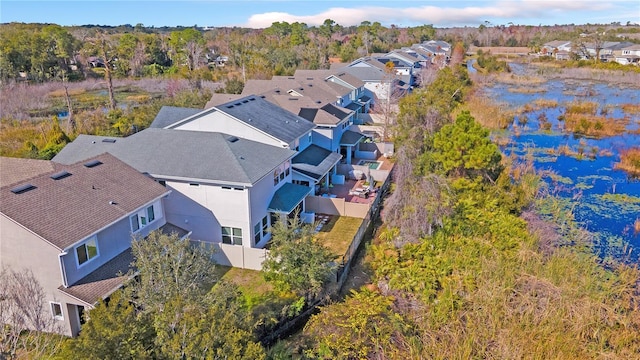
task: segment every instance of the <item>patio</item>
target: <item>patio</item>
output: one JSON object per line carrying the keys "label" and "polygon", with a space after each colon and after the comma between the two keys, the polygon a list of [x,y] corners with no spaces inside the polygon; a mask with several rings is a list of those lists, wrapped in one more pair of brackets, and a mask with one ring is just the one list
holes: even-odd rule
{"label": "patio", "polygon": [[[379,188],[383,185],[381,181],[374,181],[374,185],[373,189],[369,189],[369,185],[366,179],[356,180],[346,177],[344,183],[345,184],[333,184],[327,189],[320,189],[318,196],[334,198],[342,198],[348,202],[366,204],[371,204],[378,195]],[[354,158],[354,164],[359,164],[361,160],[368,161],[375,161],[381,163],[377,170],[378,171],[390,171],[393,167],[393,163],[387,158],[382,155],[375,160],[370,160]]]}

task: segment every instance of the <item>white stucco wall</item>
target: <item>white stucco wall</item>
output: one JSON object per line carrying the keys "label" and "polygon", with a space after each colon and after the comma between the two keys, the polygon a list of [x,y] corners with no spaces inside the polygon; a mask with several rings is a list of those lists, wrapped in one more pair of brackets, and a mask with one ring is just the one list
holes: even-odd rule
{"label": "white stucco wall", "polygon": [[193,232],[190,238],[210,242],[222,242],[221,227],[226,226],[242,229],[243,237],[243,245],[246,246],[249,238],[250,229],[248,224],[249,218],[249,190],[239,186],[224,188],[219,185],[198,184],[197,186],[182,182],[166,181],[167,187],[174,190],[165,201],[167,221]]}

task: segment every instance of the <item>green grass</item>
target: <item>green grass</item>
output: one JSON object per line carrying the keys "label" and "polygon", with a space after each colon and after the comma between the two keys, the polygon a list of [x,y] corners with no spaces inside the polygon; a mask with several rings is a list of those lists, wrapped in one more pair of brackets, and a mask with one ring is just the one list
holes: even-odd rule
{"label": "green grass", "polygon": [[263,297],[272,291],[272,286],[265,281],[260,271],[230,267],[218,265],[217,268],[221,280],[227,281],[236,284],[246,297]]}
{"label": "green grass", "polygon": [[333,216],[330,221],[326,224],[324,226],[316,236],[316,237],[322,244],[326,246],[335,254],[339,256],[343,255],[346,252],[363,220],[358,218]]}

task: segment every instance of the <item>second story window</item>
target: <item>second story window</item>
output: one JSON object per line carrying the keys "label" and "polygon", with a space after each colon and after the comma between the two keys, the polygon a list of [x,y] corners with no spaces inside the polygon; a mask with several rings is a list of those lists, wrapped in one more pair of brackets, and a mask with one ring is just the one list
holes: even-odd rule
{"label": "second story window", "polygon": [[153,222],[156,218],[156,212],[153,204],[145,208],[140,210],[136,213],[130,216],[130,222],[132,234],[138,231]]}
{"label": "second story window", "polygon": [[277,168],[274,172],[274,186],[278,184],[280,180],[280,170],[278,169]]}
{"label": "second story window", "polygon": [[75,248],[77,259],[78,266],[82,265],[94,258],[98,256],[97,240],[95,236]]}

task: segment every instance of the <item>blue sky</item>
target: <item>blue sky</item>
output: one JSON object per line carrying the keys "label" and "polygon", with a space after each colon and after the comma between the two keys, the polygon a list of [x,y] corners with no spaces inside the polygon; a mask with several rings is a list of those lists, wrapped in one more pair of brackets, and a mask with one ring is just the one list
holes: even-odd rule
{"label": "blue sky", "polygon": [[274,21],[303,22],[311,26],[319,25],[326,19],[331,19],[344,26],[356,25],[365,20],[381,22],[385,27],[394,24],[401,27],[431,24],[437,27],[462,26],[477,26],[488,21],[492,25],[506,25],[510,23],[522,25],[537,25],[601,23],[622,22],[640,23],[640,0],[537,0],[465,1],[447,0],[425,1],[366,0],[336,1],[312,0],[198,0],[194,1],[134,0],[112,0],[94,1],[86,0],[66,1],[44,0],[0,0],[0,22],[24,22],[53,23],[63,25],[75,25],[96,24],[102,25],[143,24],[147,26],[238,26],[258,28],[268,27]]}

